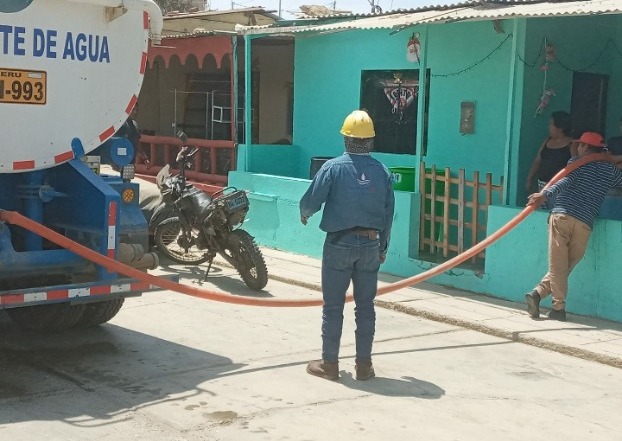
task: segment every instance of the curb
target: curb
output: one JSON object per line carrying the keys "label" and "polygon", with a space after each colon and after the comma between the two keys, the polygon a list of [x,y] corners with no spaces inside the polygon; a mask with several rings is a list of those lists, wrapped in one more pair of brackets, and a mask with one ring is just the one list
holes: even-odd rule
{"label": "curb", "polygon": [[[441,314],[424,310],[394,302],[385,301],[376,299],[375,302],[378,307],[433,321],[451,325],[520,343],[526,344],[535,347],[610,366],[617,368],[622,368],[622,359],[597,353],[591,351],[532,337],[527,337],[518,332],[507,331],[496,328]],[[317,284],[299,281],[285,277],[276,275],[269,275],[269,279],[279,282],[321,292],[321,285]]]}

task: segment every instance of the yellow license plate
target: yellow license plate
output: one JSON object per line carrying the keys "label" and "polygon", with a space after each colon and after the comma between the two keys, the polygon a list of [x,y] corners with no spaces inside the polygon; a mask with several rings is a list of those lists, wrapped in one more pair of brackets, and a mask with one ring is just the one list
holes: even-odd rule
{"label": "yellow license plate", "polygon": [[8,69],[0,68],[0,103],[31,104],[37,104],[41,105],[46,104],[47,94],[47,73],[43,71],[33,71],[14,69]]}

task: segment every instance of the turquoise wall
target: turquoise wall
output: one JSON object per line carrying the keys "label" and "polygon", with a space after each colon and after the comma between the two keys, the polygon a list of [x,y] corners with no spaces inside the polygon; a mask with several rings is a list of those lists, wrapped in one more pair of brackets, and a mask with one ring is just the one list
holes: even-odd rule
{"label": "turquoise wall", "polygon": [[[613,39],[622,50],[622,16],[600,16],[596,17],[571,17],[560,19],[527,19],[525,57],[528,64],[532,64],[540,50],[543,38],[547,37],[557,49],[557,56],[562,63],[571,69],[583,69],[596,60],[609,39]],[[565,69],[558,63],[551,63],[548,73],[548,87],[553,88],[556,92],[544,114],[534,117],[542,90],[543,80],[543,73],[540,68],[544,61],[541,56],[534,67],[526,66],[523,95],[523,112],[520,133],[521,138],[518,163],[511,166],[518,169],[519,185],[516,201],[517,205],[523,205],[527,196],[523,185],[530,166],[539,147],[547,136],[548,119],[553,111],[562,110],[570,113],[573,73]],[[609,46],[599,61],[586,72],[610,75],[608,94],[607,128],[606,139],[617,134],[619,118],[622,114],[622,59],[613,46]]]}
{"label": "turquoise wall", "polygon": [[[532,289],[547,271],[547,213],[540,211],[535,213],[487,250],[485,270],[479,273],[466,269],[457,268],[430,280],[434,283],[492,295],[499,298],[522,302],[525,293]],[[250,191],[250,210],[245,227],[261,245],[319,258],[321,254],[324,235],[319,229],[320,215],[313,216],[306,227],[300,224],[298,204],[310,182],[306,180],[241,172],[231,172],[229,184]],[[622,274],[619,270],[622,245],[622,223],[611,220],[597,220],[585,257],[571,275],[567,311],[575,313],[622,321],[622,298],[619,294],[622,283]],[[420,195],[408,192],[396,192],[396,206],[400,208],[396,213],[387,261],[382,271],[404,277],[408,277],[432,268],[435,264],[417,260]],[[493,206],[489,208],[487,234],[494,232],[520,212],[520,208]],[[542,304],[550,306],[550,298]]]}
{"label": "turquoise wall", "polygon": [[259,173],[291,177],[298,177],[299,146],[293,145],[267,145],[255,144],[250,147],[250,167],[247,166],[247,145],[242,144],[238,146],[237,170],[242,170]]}
{"label": "turquoise wall", "polygon": [[[484,63],[460,75],[441,78],[437,75],[451,74],[468,67],[485,57],[506,38],[507,34],[496,34],[490,21],[433,26],[429,26],[427,57],[432,76],[430,86],[428,155],[424,160],[439,167],[466,168],[468,173],[477,170],[491,172],[498,178],[503,172],[511,45],[510,39]],[[362,70],[379,69],[413,69],[419,66],[406,60],[406,44],[413,31],[420,31],[424,36],[423,27],[404,30],[392,36],[388,30],[354,31],[296,39],[295,67],[294,143],[300,146],[298,177],[308,176],[309,158],[313,156],[335,156],[343,153],[343,142],[339,130],[345,116],[360,105],[360,79]],[[461,101],[476,101],[476,129],[473,135],[459,135],[459,114]],[[379,158],[388,165],[415,165],[415,156],[383,154]]]}
{"label": "turquoise wall", "polygon": [[[542,88],[541,62],[532,68],[519,65],[512,67],[511,38],[486,61],[461,75],[445,77],[439,75],[455,72],[472,65],[502,43],[509,33],[519,31],[516,50],[532,63],[544,35],[557,46],[560,59],[572,67],[580,67],[594,59],[609,37],[621,42],[620,17],[599,17],[504,21],[505,34],[497,34],[490,22],[462,23],[428,26],[427,31],[427,56],[432,75],[431,81],[428,154],[423,160],[438,167],[465,168],[469,177],[474,170],[493,173],[495,184],[504,173],[510,121],[515,124],[512,145],[520,134],[519,148],[511,152],[512,203],[524,204],[523,182],[534,154],[545,135],[548,117],[553,110],[569,110],[573,74],[552,63],[549,73],[550,85],[558,92],[544,116],[533,118]],[[361,69],[414,69],[405,59],[406,42],[414,29],[407,29],[394,35],[386,31],[353,31],[296,39],[295,59],[294,146],[252,146],[250,170],[255,173],[231,172],[230,185],[250,190],[251,206],[247,228],[260,244],[316,257],[321,255],[323,236],[318,227],[319,214],[304,228],[299,222],[298,202],[308,187],[309,158],[313,156],[336,156],[344,152],[339,128],[344,116],[359,105]],[[547,269],[546,213],[538,211],[488,250],[484,271],[478,273],[459,267],[431,280],[436,283],[522,302],[524,294],[536,284]],[[616,269],[622,236],[621,222],[598,220],[585,258],[572,275],[567,309],[571,312],[622,321],[622,300],[616,295],[622,282],[622,273]],[[392,242],[383,271],[405,277],[423,272],[435,265],[417,259],[419,231],[420,194],[396,192],[396,211]],[[612,47],[590,71],[610,74],[607,137],[612,136],[622,111],[622,60]],[[476,133],[462,136],[458,133],[460,101],[476,101]],[[519,212],[518,208],[492,206],[488,216],[488,234],[497,229]],[[417,156],[380,154],[374,155],[388,166],[416,166]],[[508,95],[513,83],[517,86],[518,101],[512,110],[519,112],[513,117],[508,112]],[[244,170],[246,147],[240,146],[238,170]],[[426,28],[417,28],[424,36]]]}
{"label": "turquoise wall", "polygon": [[[619,257],[622,253],[622,225],[619,221],[609,220],[597,220],[585,257],[571,275],[567,303],[567,310],[581,314],[622,321],[622,298],[619,293],[622,282],[622,274],[619,270],[620,262]],[[546,272],[548,267],[547,236],[547,212],[536,212],[487,251],[486,272],[490,277],[483,292],[514,301],[522,301],[524,294],[535,286]],[[492,207],[489,213],[488,232],[495,231],[520,211],[516,208],[502,207]],[[545,305],[550,306],[550,298]]]}
{"label": "turquoise wall", "polygon": [[[255,236],[258,242],[262,245],[286,250],[315,257],[321,257],[324,234],[319,229],[321,213],[312,217],[306,227],[300,223],[299,202],[310,184],[309,180],[282,177],[242,172],[231,172],[229,176],[229,185],[251,191],[249,197],[251,206],[247,221],[244,227]],[[416,255],[418,248],[418,225],[420,201],[419,195],[408,192],[396,192],[396,206],[400,208],[395,215],[393,233],[389,254],[394,262]]]}

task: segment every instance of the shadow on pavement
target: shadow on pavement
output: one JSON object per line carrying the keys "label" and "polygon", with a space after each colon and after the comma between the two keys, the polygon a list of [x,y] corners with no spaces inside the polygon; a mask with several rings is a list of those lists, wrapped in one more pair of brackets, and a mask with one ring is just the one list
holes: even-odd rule
{"label": "shadow on pavement", "polygon": [[96,328],[46,335],[23,332],[12,325],[4,313],[0,313],[0,425],[25,421],[62,421],[77,425],[101,425],[124,418],[129,411],[164,402],[180,403],[191,397],[200,394],[204,397],[214,394],[205,389],[205,383],[224,373],[246,366],[233,363],[231,359],[109,324]]}
{"label": "shadow on pavement", "polygon": [[204,275],[206,268],[206,264],[199,266],[174,264],[168,261],[159,268],[169,273],[177,273],[186,283],[196,287],[208,290],[215,288],[235,296],[262,298],[271,298],[276,297],[266,289],[262,291],[256,291],[249,289],[246,285],[240,278],[237,272],[233,269],[221,267],[216,265],[212,266],[207,280],[203,281]]}
{"label": "shadow on pavement", "polygon": [[402,379],[395,379],[378,376],[367,381],[359,381],[353,378],[351,373],[342,371],[341,374],[340,384],[351,389],[389,397],[409,397],[425,399],[439,399],[445,395],[445,390],[435,384],[412,377],[402,377]]}

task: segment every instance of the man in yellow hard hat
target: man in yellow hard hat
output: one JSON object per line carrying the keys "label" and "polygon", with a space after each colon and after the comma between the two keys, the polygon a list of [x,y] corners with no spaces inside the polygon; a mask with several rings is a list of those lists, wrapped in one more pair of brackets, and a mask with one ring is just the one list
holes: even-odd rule
{"label": "man in yellow hard hat", "polygon": [[309,362],[307,372],[312,375],[331,380],[337,380],[339,376],[338,360],[346,292],[351,281],[354,289],[356,329],[356,379],[366,380],[375,376],[371,359],[372,345],[375,332],[375,316],[374,299],[376,294],[379,266],[385,262],[394,211],[394,198],[391,175],[385,166],[369,155],[373,149],[375,133],[373,122],[367,113],[359,110],[352,113],[345,119],[341,132],[344,137],[346,151],[344,155],[327,161],[318,172],[300,202],[301,221],[305,226],[309,218],[324,207],[320,228],[327,233],[323,251],[322,271],[323,309],[322,336],[323,341],[322,360]]}

